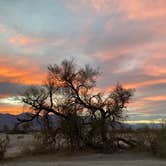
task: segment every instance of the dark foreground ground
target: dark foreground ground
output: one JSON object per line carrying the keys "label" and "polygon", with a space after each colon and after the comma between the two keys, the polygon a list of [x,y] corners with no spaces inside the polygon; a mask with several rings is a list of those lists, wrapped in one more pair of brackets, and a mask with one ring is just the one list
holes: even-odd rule
{"label": "dark foreground ground", "polygon": [[101,154],[83,153],[85,154],[63,155],[41,155],[30,157],[23,157],[19,158],[9,159],[0,164],[0,165],[5,166],[98,166],[96,165],[105,166],[166,166],[166,160],[157,159],[150,156],[146,154],[141,154],[123,153],[110,155],[106,154]]}
{"label": "dark foreground ground", "polygon": [[[102,154],[89,152],[69,154],[60,153],[52,155],[44,155],[28,156],[24,154],[22,154],[22,149],[23,149],[30,146],[34,141],[34,136],[30,134],[26,135],[12,134],[13,135],[9,135],[10,139],[10,144],[5,157],[6,159],[2,162],[0,162],[0,166],[166,166],[166,160],[159,159],[155,158],[148,154],[139,154],[135,152],[134,153],[130,153],[124,152],[126,153],[110,154]],[[3,136],[2,133],[0,136]]]}

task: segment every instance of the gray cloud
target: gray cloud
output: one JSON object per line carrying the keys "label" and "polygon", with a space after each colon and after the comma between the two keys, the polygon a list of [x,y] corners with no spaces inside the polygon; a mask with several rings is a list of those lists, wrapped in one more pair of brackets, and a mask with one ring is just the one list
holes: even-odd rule
{"label": "gray cloud", "polygon": [[4,94],[2,95],[8,95],[8,94],[12,96],[17,95],[23,90],[27,87],[29,87],[22,84],[20,84],[5,82],[0,82],[0,95]]}

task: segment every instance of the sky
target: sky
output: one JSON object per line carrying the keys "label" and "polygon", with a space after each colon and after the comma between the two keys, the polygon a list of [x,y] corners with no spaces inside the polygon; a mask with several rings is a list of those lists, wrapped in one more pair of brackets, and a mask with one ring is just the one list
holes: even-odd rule
{"label": "sky", "polygon": [[23,111],[22,105],[13,99],[25,87],[41,84],[45,77],[46,67],[49,64],[59,63],[64,59],[74,58],[79,67],[88,63],[94,67],[99,67],[102,73],[97,84],[98,89],[102,91],[109,92],[118,81],[127,88],[135,88],[135,95],[129,105],[128,116],[128,120],[143,122],[156,121],[166,118],[166,0],[72,0],[0,0],[0,113],[7,113],[18,114]]}

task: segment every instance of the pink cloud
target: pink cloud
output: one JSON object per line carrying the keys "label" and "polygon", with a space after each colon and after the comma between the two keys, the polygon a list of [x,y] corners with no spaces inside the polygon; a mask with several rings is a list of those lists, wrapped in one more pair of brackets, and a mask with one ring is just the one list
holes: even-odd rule
{"label": "pink cloud", "polygon": [[17,36],[13,36],[9,38],[8,42],[15,46],[15,45],[18,46],[16,45],[20,46],[18,45],[23,46],[31,46],[31,50],[30,48],[28,49],[30,53],[34,51],[33,50],[35,49],[35,46],[40,46],[42,44],[49,44],[53,46],[59,46],[63,45],[66,41],[66,39],[64,38],[53,39],[41,38],[34,37],[21,35],[15,35]]}
{"label": "pink cloud", "polygon": [[90,3],[91,7],[92,6],[95,11],[100,12],[106,12],[107,11],[108,12],[110,8],[110,0],[91,0]]}
{"label": "pink cloud", "polygon": [[129,83],[123,85],[127,88],[137,88],[135,89],[142,87],[150,86],[153,85],[166,83],[166,79],[160,79],[156,80],[152,80],[144,81]]}
{"label": "pink cloud", "polygon": [[0,24],[0,33],[6,32],[6,29],[4,25]]}
{"label": "pink cloud", "polygon": [[155,1],[149,0],[124,0],[123,3],[119,3],[119,10],[120,10],[125,13],[128,18],[131,19],[153,19],[157,18],[164,17],[166,16],[166,1],[164,0],[158,0],[154,2]]}
{"label": "pink cloud", "polygon": [[154,2],[153,0],[125,0],[121,1],[111,0],[92,0],[89,2],[90,1],[86,1],[88,6],[89,5],[90,5],[94,11],[99,12],[102,14],[106,14],[119,13],[129,19],[150,19],[162,17],[166,16],[166,1],[164,0],[158,0]]}
{"label": "pink cloud", "polygon": [[144,98],[144,100],[151,101],[166,101],[166,96],[152,96]]}
{"label": "pink cloud", "polygon": [[30,37],[26,36],[19,35],[17,36],[11,37],[9,40],[10,43],[16,45],[30,45],[39,44],[45,41],[45,39],[39,38]]}

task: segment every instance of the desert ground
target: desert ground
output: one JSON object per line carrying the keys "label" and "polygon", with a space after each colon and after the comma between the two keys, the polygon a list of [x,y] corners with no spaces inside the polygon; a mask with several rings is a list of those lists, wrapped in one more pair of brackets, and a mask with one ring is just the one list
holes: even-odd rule
{"label": "desert ground", "polygon": [[30,135],[23,135],[15,134],[17,135],[12,134],[11,136],[10,134],[10,144],[8,150],[6,154],[6,160],[0,163],[0,165],[5,166],[23,166],[21,165],[28,166],[85,166],[83,165],[90,166],[96,165],[111,166],[162,166],[166,166],[166,160],[160,159],[155,158],[148,154],[141,154],[125,152],[121,153],[111,154],[104,154],[88,152],[71,154],[58,154],[46,155],[26,156],[22,156],[21,153],[22,149],[26,147],[31,145],[33,141],[33,136],[29,134]]}

